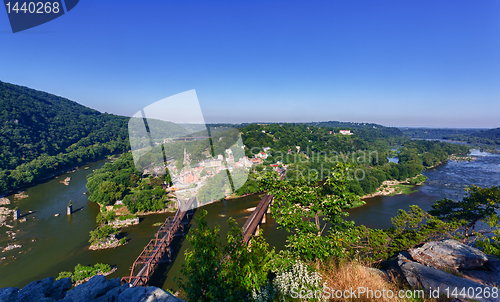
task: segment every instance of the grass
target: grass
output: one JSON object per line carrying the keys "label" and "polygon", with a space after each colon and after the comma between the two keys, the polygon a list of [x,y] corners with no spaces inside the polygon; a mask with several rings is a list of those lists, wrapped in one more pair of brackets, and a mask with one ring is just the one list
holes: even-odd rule
{"label": "grass", "polygon": [[356,201],[350,208],[352,208],[350,209],[362,206],[366,204],[366,202],[364,202],[364,201],[360,199],[357,203]]}
{"label": "grass", "polygon": [[[398,279],[394,276],[380,273],[373,269],[369,268],[366,264],[354,261],[343,263],[330,263],[321,267],[320,272],[327,287],[336,291],[349,292],[353,291],[359,288],[364,288],[373,291],[361,294],[357,291],[357,296],[354,298],[348,296],[346,297],[330,299],[329,301],[378,301],[411,302],[426,302],[435,301],[443,302],[453,300],[448,298],[430,299],[427,291],[422,292],[410,288],[408,284]],[[378,300],[375,296],[378,290],[381,293],[391,291],[393,294],[392,298],[388,297],[389,294],[386,294],[385,299],[382,295]],[[405,297],[407,292],[415,295],[410,298]],[[398,297],[401,291],[403,298]]]}
{"label": "grass", "polygon": [[388,195],[389,196],[393,196],[397,194],[401,194],[408,195],[412,193],[419,191],[417,190],[413,190],[414,185],[402,184],[397,184],[394,186],[395,190],[394,192]]}
{"label": "grass", "polygon": [[[348,263],[338,264],[332,263],[326,267],[324,266],[320,272],[323,277],[323,281],[326,282],[327,287],[335,290],[346,291],[347,292],[360,288],[371,289],[374,293],[377,291],[392,291],[396,296],[389,300],[396,302],[408,301],[397,297],[397,292],[400,290],[397,285],[391,283],[382,276],[358,262],[354,261]],[[339,299],[332,299],[329,301],[387,301],[388,297],[377,299],[367,294],[361,294],[358,292],[356,297],[345,296]]]}

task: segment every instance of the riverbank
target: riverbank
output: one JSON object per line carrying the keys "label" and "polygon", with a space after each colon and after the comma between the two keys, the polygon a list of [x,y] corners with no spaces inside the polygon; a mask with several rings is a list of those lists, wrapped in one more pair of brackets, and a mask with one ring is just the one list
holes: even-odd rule
{"label": "riverbank", "polygon": [[[374,193],[362,196],[361,199],[365,199],[370,198],[377,196],[391,196],[403,194],[408,195],[418,190],[412,190],[413,187],[417,185],[421,185],[425,182],[427,178],[422,174],[418,175],[401,181],[393,180],[388,180],[384,181],[380,187]],[[413,180],[415,180],[415,184],[409,183]]]}
{"label": "riverbank", "polygon": [[248,193],[241,195],[236,195],[235,193],[231,194],[224,198],[226,200],[230,200],[242,198],[255,195],[261,195],[266,193],[264,192],[259,192],[255,193]]}
{"label": "riverbank", "polygon": [[119,154],[120,155],[124,153],[118,152],[97,159],[93,159],[93,160],[80,163],[76,166],[59,171],[51,174],[43,178],[37,179],[30,183],[21,185],[3,192],[0,192],[0,197],[4,197],[12,194],[15,192],[19,192],[23,190],[37,185],[67,173],[71,173],[77,171],[80,167],[97,162],[103,160],[113,158],[111,157]]}

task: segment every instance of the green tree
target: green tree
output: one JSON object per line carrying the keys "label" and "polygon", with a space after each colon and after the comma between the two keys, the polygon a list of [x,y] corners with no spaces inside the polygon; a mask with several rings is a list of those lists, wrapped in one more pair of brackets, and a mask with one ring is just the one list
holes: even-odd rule
{"label": "green tree", "polygon": [[188,240],[193,249],[185,251],[185,261],[182,265],[181,273],[186,279],[178,279],[179,286],[185,291],[188,301],[249,301],[253,290],[257,290],[267,279],[267,275],[270,268],[270,254],[267,250],[268,246],[262,237],[253,237],[250,242],[251,249],[244,244],[241,230],[233,219],[228,219],[229,230],[226,237],[227,243],[221,242],[219,233],[220,229],[218,225],[213,229],[209,228],[206,220],[207,210],[202,210],[200,214],[195,217],[197,228],[192,231],[192,235],[188,236]]}
{"label": "green tree", "polygon": [[362,225],[348,230],[336,238],[342,242],[346,250],[346,256],[359,256],[365,261],[372,263],[380,262],[400,252],[424,243],[430,240],[436,240],[453,237],[459,227],[459,224],[452,222],[447,223],[425,212],[416,205],[412,205],[408,212],[400,209],[397,216],[390,219],[394,227],[384,230],[367,228],[366,226]]}
{"label": "green tree", "polygon": [[271,208],[272,214],[281,228],[285,229],[292,234],[288,239],[288,247],[296,257],[309,261],[315,261],[318,267],[320,262],[333,255],[339,254],[338,245],[328,236],[323,236],[328,226],[331,233],[341,232],[348,228],[353,226],[353,222],[348,222],[343,219],[349,214],[345,210],[350,208],[354,204],[359,201],[359,197],[349,191],[349,185],[348,174],[351,166],[339,162],[331,176],[324,181],[311,183],[301,178],[292,184],[286,180],[282,180],[278,178],[266,178],[264,184],[273,195],[275,200]]}
{"label": "green tree", "polygon": [[[444,221],[455,222],[461,222],[465,238],[479,234],[483,234],[487,232],[492,232],[493,227],[499,228],[500,215],[496,212],[500,209],[500,186],[495,186],[488,188],[483,188],[473,185],[470,187],[466,187],[466,196],[460,201],[456,201],[446,198],[440,200],[435,203],[429,213]],[[476,231],[475,227],[480,220],[490,226],[490,230],[484,230]]]}

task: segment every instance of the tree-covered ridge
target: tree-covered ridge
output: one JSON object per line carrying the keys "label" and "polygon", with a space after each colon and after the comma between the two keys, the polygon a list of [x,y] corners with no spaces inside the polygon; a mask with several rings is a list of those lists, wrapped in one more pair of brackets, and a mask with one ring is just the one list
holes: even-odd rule
{"label": "tree-covered ridge", "polygon": [[0,81],[0,104],[2,109],[0,113],[0,192],[47,177],[52,174],[85,162],[95,160],[116,152],[122,152],[128,149],[128,137],[127,126],[128,118],[99,112],[58,96],[24,87],[6,83]]}
{"label": "tree-covered ridge", "polygon": [[388,127],[377,124],[371,123],[344,122],[335,121],[329,121],[325,122],[315,122],[307,123],[305,124],[320,127],[332,127],[338,129],[349,129],[356,130],[357,135],[367,140],[371,141],[380,138],[387,138],[393,136],[404,136],[404,133],[399,129],[395,127]]}
{"label": "tree-covered ridge", "polygon": [[444,129],[422,128],[401,128],[401,130],[404,134],[413,138],[424,139],[438,139],[460,141],[472,144],[500,145],[500,128],[488,129]]}
{"label": "tree-covered ridge", "polygon": [[[286,178],[292,182],[304,177],[310,181],[315,181],[326,178],[330,170],[335,167],[338,162],[351,163],[354,170],[350,184],[350,191],[362,196],[376,192],[386,180],[402,182],[408,179],[408,183],[413,184],[423,182],[422,177],[416,178],[425,169],[446,161],[451,154],[468,154],[468,146],[435,141],[412,140],[402,135],[384,137],[378,135],[377,129],[372,126],[361,129],[367,138],[363,138],[358,135],[360,130],[353,130],[353,135],[339,135],[340,128],[309,126],[305,124],[276,124],[260,125],[252,124],[240,129],[242,132],[247,155],[251,157],[262,151],[264,147],[270,147],[266,152],[268,157],[263,160],[263,166],[257,166],[253,169],[258,172],[269,168],[270,164],[280,163],[286,167]],[[240,195],[262,191],[258,184],[258,174],[250,174],[248,182],[235,193]],[[387,157],[399,157],[399,163],[388,162]],[[398,147],[399,153],[390,150]]]}
{"label": "tree-covered ridge", "polygon": [[[240,129],[243,137],[243,142],[248,149],[247,156],[253,149],[251,148],[271,147],[275,151],[287,153],[289,149],[292,152],[301,152],[307,154],[311,152],[318,152],[334,150],[338,152],[342,151],[345,152],[354,150],[369,149],[377,149],[377,147],[388,147],[390,143],[400,143],[406,139],[401,135],[382,137],[378,137],[379,131],[374,128],[365,128],[353,131],[353,135],[343,135],[339,134],[339,130],[352,130],[349,128],[327,126],[310,126],[306,124],[269,124],[265,125],[251,124]],[[299,151],[296,147],[300,147]]]}
{"label": "tree-covered ridge", "polygon": [[458,140],[473,144],[480,144],[495,145],[500,146],[500,128],[494,128],[496,129],[483,130],[472,133],[466,136],[457,136],[459,135],[450,136],[449,139]]}

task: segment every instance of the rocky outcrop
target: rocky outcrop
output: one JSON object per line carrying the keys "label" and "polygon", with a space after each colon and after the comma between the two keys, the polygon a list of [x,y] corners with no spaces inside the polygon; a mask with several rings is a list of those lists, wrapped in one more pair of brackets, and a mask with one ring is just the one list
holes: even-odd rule
{"label": "rocky outcrop", "polygon": [[98,250],[105,249],[114,248],[118,247],[127,243],[126,241],[122,243],[116,238],[116,235],[112,234],[104,240],[97,243],[89,246],[89,249],[92,250]]}
{"label": "rocky outcrop", "polygon": [[10,215],[11,212],[13,212],[13,210],[11,210],[5,207],[0,207],[0,226],[1,226],[6,222],[8,215]]}
{"label": "rocky outcrop", "polygon": [[11,204],[11,201],[7,198],[3,197],[1,198],[0,199],[0,205],[7,205]]}
{"label": "rocky outcrop", "polygon": [[[443,295],[452,294],[454,290],[459,294],[463,289],[466,296],[468,288],[474,290],[470,293],[475,293],[475,290],[481,289],[481,293],[485,291],[486,286],[480,283],[451,274],[410,260],[408,254],[405,256],[402,252],[398,257],[398,263],[409,284],[414,288],[424,289],[428,293],[431,291],[437,291]],[[467,296],[468,298],[480,301],[490,302],[499,301],[498,297],[494,298],[490,296],[489,298],[474,296]],[[456,296],[450,295],[449,298],[460,298],[460,296]],[[491,292],[491,287],[489,287],[488,291]]]}
{"label": "rocky outcrop", "polygon": [[3,249],[2,252],[4,252],[12,250],[18,248],[22,248],[22,245],[12,244],[14,245],[8,244],[8,246]]}
{"label": "rocky outcrop", "polygon": [[119,278],[107,280],[104,276],[97,275],[85,283],[77,286],[70,290],[72,285],[70,277],[55,281],[51,278],[35,281],[27,285],[21,290],[12,287],[0,289],[0,301],[5,302],[28,302],[35,301],[52,302],[56,301],[67,302],[88,302],[86,301],[98,302],[184,302],[169,293],[159,288],[153,287],[131,287],[128,283],[121,285]]}
{"label": "rocky outcrop", "polygon": [[14,195],[14,199],[18,200],[20,199],[24,199],[30,197],[23,191],[21,192],[20,192]]}
{"label": "rocky outcrop", "polygon": [[419,248],[408,250],[413,259],[425,265],[438,269],[453,271],[473,269],[483,266],[488,260],[488,259],[484,253],[477,249],[463,244],[451,239],[429,242]]}
{"label": "rocky outcrop", "polygon": [[426,243],[422,248],[410,250],[410,253],[405,252],[398,254],[398,266],[409,284],[414,288],[424,289],[427,294],[431,291],[437,291],[439,294],[458,299],[457,301],[500,301],[500,295],[498,290],[493,296],[494,288],[499,286],[500,276],[500,260],[494,257],[489,257],[477,249],[459,243],[453,240],[445,240]]}
{"label": "rocky outcrop", "polygon": [[139,224],[139,217],[135,217],[137,218],[131,218],[123,220],[117,219],[114,220],[109,222],[108,224],[114,227],[118,227],[118,228],[130,226]]}

